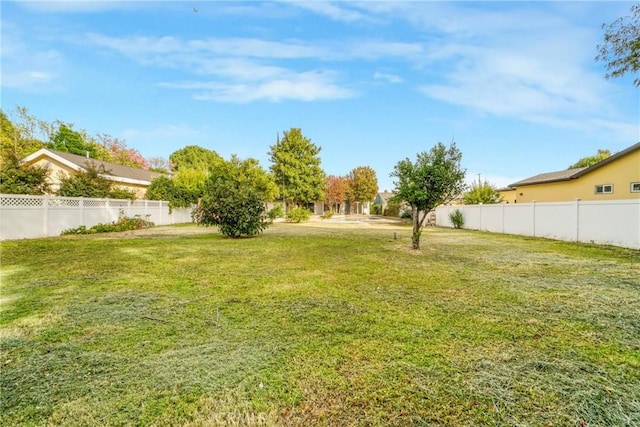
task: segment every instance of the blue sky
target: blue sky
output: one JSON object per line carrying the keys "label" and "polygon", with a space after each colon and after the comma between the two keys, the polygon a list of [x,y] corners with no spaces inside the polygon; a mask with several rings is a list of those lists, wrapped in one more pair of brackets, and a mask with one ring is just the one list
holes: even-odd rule
{"label": "blue sky", "polygon": [[322,166],[328,174],[344,175],[357,166],[371,166],[376,170],[381,190],[394,188],[389,175],[398,161],[454,138],[462,153],[469,180],[481,176],[499,187],[539,173],[564,169],[570,164],[603,148],[616,152],[640,141],[640,95],[630,76],[606,81],[604,64],[595,62],[596,45],[602,41],[602,25],[628,13],[631,2],[321,2],[317,1],[137,2],[1,2],[1,33],[2,37],[1,108],[8,114],[18,105],[27,107],[34,116],[47,121],[61,120],[93,134],[106,133],[123,140],[147,157],[165,156],[189,144],[213,149],[226,158],[232,154],[256,158],[268,169],[267,153],[278,133],[296,126],[321,149]]}

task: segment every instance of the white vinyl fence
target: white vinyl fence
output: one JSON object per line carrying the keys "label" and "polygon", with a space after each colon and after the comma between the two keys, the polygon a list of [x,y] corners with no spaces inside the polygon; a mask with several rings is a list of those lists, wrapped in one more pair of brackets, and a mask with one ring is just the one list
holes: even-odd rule
{"label": "white vinyl fence", "polygon": [[457,209],[462,212],[464,219],[463,228],[509,234],[539,237],[561,240],[606,244],[635,249],[640,249],[640,198],[631,200],[581,201],[538,203],[444,206],[436,207],[436,226],[453,227],[449,217],[450,213]]}
{"label": "white vinyl fence", "polygon": [[177,208],[169,212],[168,202],[164,201],[104,199],[69,197],[15,195],[0,194],[0,240],[31,238],[51,236],[58,236],[64,230],[77,227],[83,225],[89,227],[101,223],[110,223],[117,220],[121,210],[128,217],[140,216],[153,222],[157,225],[163,225],[192,222],[191,215],[191,208]]}

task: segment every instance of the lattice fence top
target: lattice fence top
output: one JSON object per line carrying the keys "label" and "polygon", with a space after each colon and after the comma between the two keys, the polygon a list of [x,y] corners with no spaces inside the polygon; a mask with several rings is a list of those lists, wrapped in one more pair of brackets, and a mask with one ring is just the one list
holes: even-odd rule
{"label": "lattice fence top", "polygon": [[80,206],[80,200],[75,198],[49,198],[47,207],[61,208],[70,207],[75,208]]}
{"label": "lattice fence top", "polygon": [[[22,195],[0,194],[0,208],[40,208],[44,207],[57,208],[77,208],[81,207],[94,208],[103,208],[108,206],[119,208],[124,208],[128,207],[130,203],[139,203],[127,200],[117,199],[98,199],[74,197],[65,197],[32,195]],[[144,206],[145,201],[139,201]]]}
{"label": "lattice fence top", "polygon": [[86,207],[104,207],[107,205],[106,200],[98,199],[85,199],[87,200],[83,200],[83,206]]}
{"label": "lattice fence top", "polygon": [[41,196],[35,196],[13,195],[0,195],[0,207],[44,207],[44,198]]}

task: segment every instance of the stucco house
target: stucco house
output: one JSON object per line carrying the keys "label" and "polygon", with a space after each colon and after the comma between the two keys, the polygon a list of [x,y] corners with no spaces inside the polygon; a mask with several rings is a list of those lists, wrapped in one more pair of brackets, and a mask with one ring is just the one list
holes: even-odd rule
{"label": "stucco house", "polygon": [[104,177],[114,182],[116,186],[125,189],[134,191],[138,199],[143,199],[146,195],[146,190],[153,179],[164,174],[89,158],[82,156],[64,152],[43,148],[22,159],[22,164],[28,166],[34,166],[47,167],[50,171],[49,177],[53,193],[59,189],[61,178],[72,174],[79,171],[86,172],[88,164],[96,168],[103,168],[107,173],[103,174]]}
{"label": "stucco house", "polygon": [[504,191],[503,196],[508,203],[547,202],[566,201],[579,199],[588,200],[634,199],[640,198],[640,142],[639,142],[589,167],[580,168],[539,174],[511,184],[509,191]]}

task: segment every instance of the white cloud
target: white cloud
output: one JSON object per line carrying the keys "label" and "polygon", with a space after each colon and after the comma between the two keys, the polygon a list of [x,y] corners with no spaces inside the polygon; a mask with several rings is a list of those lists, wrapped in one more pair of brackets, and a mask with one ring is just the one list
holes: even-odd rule
{"label": "white cloud", "polygon": [[375,72],[373,77],[377,80],[382,81],[389,83],[396,84],[396,83],[400,83],[404,80],[402,78],[396,75],[386,73],[376,72]]}
{"label": "white cloud", "polygon": [[289,1],[288,4],[298,7],[329,18],[336,21],[350,22],[367,20],[371,20],[371,17],[351,8],[345,7],[349,5],[347,2],[334,3],[325,1]]}
{"label": "white cloud", "polygon": [[17,2],[20,6],[33,12],[46,13],[95,13],[115,9],[130,8],[133,2],[126,0],[97,1],[79,0],[68,0],[64,1],[60,0],[42,0],[38,1],[28,0]]}
{"label": "white cloud", "polygon": [[287,100],[310,101],[339,99],[348,98],[354,96],[354,91],[341,87],[332,81],[332,73],[307,72],[303,73],[296,73],[286,72],[281,78],[267,79],[259,81],[222,82],[218,81],[200,82],[196,81],[173,83],[162,83],[161,86],[165,87],[190,90],[194,91],[194,98],[200,100],[206,100],[235,103],[247,103],[262,100],[277,102]]}
{"label": "white cloud", "polygon": [[29,47],[24,41],[24,37],[21,30],[9,25],[2,23],[2,62],[0,83],[2,87],[34,92],[44,92],[56,90],[55,82],[63,66],[63,57],[57,50],[48,48]]}

